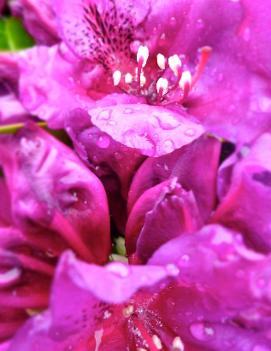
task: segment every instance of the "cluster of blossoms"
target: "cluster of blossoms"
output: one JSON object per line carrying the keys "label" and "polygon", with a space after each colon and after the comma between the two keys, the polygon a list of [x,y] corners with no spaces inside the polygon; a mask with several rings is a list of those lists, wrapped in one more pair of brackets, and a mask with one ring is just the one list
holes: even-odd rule
{"label": "cluster of blossoms", "polygon": [[19,17],[36,44],[27,49],[0,54],[0,351],[271,351],[271,26],[271,0],[172,0],[167,3],[162,0],[0,0],[1,15]]}

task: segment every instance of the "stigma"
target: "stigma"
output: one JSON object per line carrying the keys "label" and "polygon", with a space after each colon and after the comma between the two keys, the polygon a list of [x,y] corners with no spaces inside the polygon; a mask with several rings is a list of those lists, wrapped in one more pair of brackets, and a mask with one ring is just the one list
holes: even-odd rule
{"label": "stigma", "polygon": [[212,50],[208,45],[199,49],[199,59],[192,72],[186,63],[187,59],[184,55],[175,54],[167,57],[162,53],[158,53],[155,58],[151,57],[149,49],[146,45],[139,45],[136,52],[135,61],[131,57],[129,64],[122,67],[116,67],[112,74],[113,85],[121,90],[134,95],[144,96],[150,104],[160,104],[165,105],[173,102],[182,103],[188,96],[190,92],[196,84],[203,72],[207,63]]}

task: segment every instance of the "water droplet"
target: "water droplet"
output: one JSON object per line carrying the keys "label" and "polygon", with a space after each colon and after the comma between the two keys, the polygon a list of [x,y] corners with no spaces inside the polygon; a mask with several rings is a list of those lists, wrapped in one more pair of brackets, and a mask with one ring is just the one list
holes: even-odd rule
{"label": "water droplet", "polygon": [[213,328],[205,326],[203,323],[195,323],[190,326],[190,331],[193,336],[197,339],[203,341],[208,339],[214,335],[214,333],[215,333]]}
{"label": "water droplet", "polygon": [[189,262],[190,258],[191,257],[187,254],[185,254],[181,256],[181,261],[185,262]]}
{"label": "water droplet", "polygon": [[199,29],[205,28],[203,27],[205,26],[204,23],[202,19],[198,19],[196,23],[196,27]]}
{"label": "water droplet", "polygon": [[166,270],[169,271],[167,272],[174,276],[177,276],[180,272],[178,268],[175,264],[167,264],[166,266]]}
{"label": "water droplet", "polygon": [[175,129],[177,127],[181,124],[175,117],[168,113],[166,114],[162,114],[158,116],[159,115],[153,115],[153,116],[158,123],[161,128],[167,130]]}
{"label": "water droplet", "polygon": [[177,22],[175,17],[174,16],[170,18],[169,23],[172,27],[176,26]]}
{"label": "water droplet", "polygon": [[100,136],[98,139],[98,142],[97,143],[99,147],[104,148],[104,149],[109,147],[110,143],[110,138],[106,135],[102,135],[104,136]]}
{"label": "water droplet", "polygon": [[[97,119],[102,120],[108,120],[110,118],[111,114],[111,110],[105,109],[107,110],[102,110],[99,114],[97,118]],[[89,113],[91,116],[91,111]]]}
{"label": "water droplet", "polygon": [[169,153],[175,150],[175,146],[172,140],[168,139],[164,141],[164,148],[165,152]]}
{"label": "water droplet", "polygon": [[197,131],[193,128],[189,128],[185,130],[184,134],[187,136],[191,137],[195,136],[196,132]]}
{"label": "water droplet", "polygon": [[123,114],[132,114],[133,113],[133,109],[131,108],[125,108],[123,112],[125,113]]}
{"label": "water droplet", "polygon": [[126,265],[118,263],[116,263],[109,265],[107,268],[109,271],[115,273],[121,277],[127,277],[129,273],[129,269]]}

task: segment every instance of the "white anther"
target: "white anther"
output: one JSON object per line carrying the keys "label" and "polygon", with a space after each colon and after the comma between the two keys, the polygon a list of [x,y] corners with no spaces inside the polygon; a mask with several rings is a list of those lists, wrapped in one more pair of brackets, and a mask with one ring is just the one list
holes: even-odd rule
{"label": "white anther", "polygon": [[162,70],[164,70],[166,66],[166,59],[164,55],[160,53],[158,53],[157,56],[157,63],[158,67]]}
{"label": "white anther", "polygon": [[178,336],[174,338],[172,344],[174,350],[183,351],[184,351],[184,345],[180,337]]}
{"label": "white anther", "polygon": [[133,79],[133,78],[132,74],[128,73],[126,73],[125,76],[125,83],[128,84],[132,83]]}
{"label": "white anther", "polygon": [[140,76],[140,86],[143,87],[146,83],[146,78],[142,73]]}
{"label": "white anther", "polygon": [[176,54],[174,55],[169,57],[168,59],[168,63],[170,68],[177,77],[179,74],[179,72],[182,66],[182,62],[178,55]]}
{"label": "white anther", "polygon": [[162,350],[162,344],[160,338],[156,335],[154,334],[152,337],[153,342],[156,347],[158,350]]}
{"label": "white anther", "polygon": [[149,56],[149,50],[147,46],[141,46],[143,45],[139,46],[137,53],[137,61],[138,63],[142,60],[142,67],[145,67],[146,64]]}
{"label": "white anther", "polygon": [[119,70],[115,70],[117,71],[114,71],[113,76],[113,82],[114,86],[115,86],[119,85],[121,78],[121,72]]}
{"label": "white anther", "polygon": [[190,71],[184,71],[182,74],[181,78],[179,82],[179,85],[182,90],[186,90],[185,89],[187,85],[190,89],[192,82],[192,77]]}
{"label": "white anther", "polygon": [[162,77],[158,79],[156,83],[156,89],[158,94],[160,94],[160,92],[162,92],[162,96],[166,94],[168,91],[169,82],[168,81],[166,78],[162,78]]}

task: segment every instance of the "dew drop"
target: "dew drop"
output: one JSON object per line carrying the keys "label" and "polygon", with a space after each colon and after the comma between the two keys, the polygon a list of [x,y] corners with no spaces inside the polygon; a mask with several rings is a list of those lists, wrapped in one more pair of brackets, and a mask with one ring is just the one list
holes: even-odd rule
{"label": "dew drop", "polygon": [[175,264],[167,264],[166,266],[166,270],[169,271],[167,272],[174,276],[177,276],[180,272],[178,268]]}
{"label": "dew drop", "polygon": [[169,23],[172,27],[176,26],[177,22],[176,18],[174,16],[170,18]]}
{"label": "dew drop", "polygon": [[109,147],[110,143],[110,138],[108,136],[104,135],[102,137],[101,135],[98,139],[98,143],[97,141],[98,146],[105,149]]}
{"label": "dew drop", "polygon": [[125,113],[123,114],[132,114],[133,113],[133,109],[131,108],[125,108],[123,112]]}
{"label": "dew drop", "polygon": [[168,153],[169,153],[175,150],[175,146],[172,140],[168,139],[164,141],[164,150]]}
{"label": "dew drop", "polygon": [[[107,120],[109,119],[111,115],[111,111],[107,109],[108,110],[102,110],[99,114],[97,118],[97,119],[102,120]],[[91,116],[91,111],[89,113]]]}
{"label": "dew drop", "polygon": [[191,137],[195,136],[196,132],[197,131],[193,128],[189,128],[185,130],[184,134],[187,136]]}
{"label": "dew drop", "polygon": [[190,326],[190,331],[193,336],[197,339],[203,341],[208,339],[214,335],[214,329],[210,327],[205,326],[203,323],[195,323]]}
{"label": "dew drop", "polygon": [[127,277],[129,273],[129,271],[128,267],[123,264],[116,263],[109,265],[107,268],[109,271],[118,275],[121,277]]}

